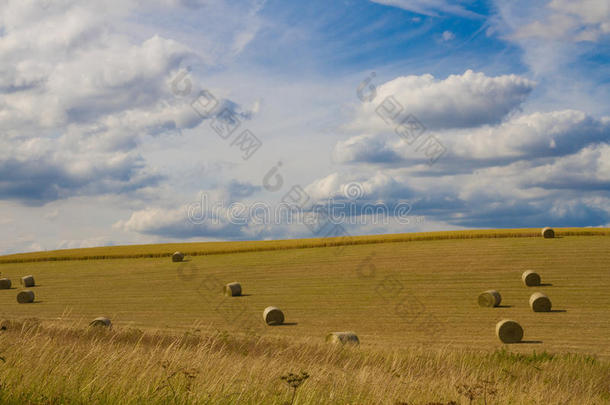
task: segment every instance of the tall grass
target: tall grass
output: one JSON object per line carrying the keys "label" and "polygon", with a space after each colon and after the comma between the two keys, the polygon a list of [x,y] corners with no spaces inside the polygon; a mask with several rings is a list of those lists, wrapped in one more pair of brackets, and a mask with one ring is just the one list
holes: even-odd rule
{"label": "tall grass", "polygon": [[[460,392],[483,384],[487,393],[494,392],[491,403],[548,404],[598,404],[610,400],[610,366],[607,361],[579,355],[517,354],[504,350],[491,353],[459,350],[434,350],[416,346],[406,349],[343,348],[310,342],[213,331],[196,330],[180,335],[125,329],[88,329],[77,324],[61,325],[42,325],[34,319],[24,322],[5,323],[6,329],[0,332],[0,351],[6,362],[0,364],[0,403],[5,404],[257,404],[288,404],[294,394],[294,404],[348,403],[367,404],[415,404],[460,402]],[[304,371],[310,376],[297,391],[288,390],[281,376]]]}
{"label": "tall grass", "polygon": [[[19,263],[53,261],[117,259],[132,258],[151,258],[168,257],[178,250],[187,255],[194,256],[280,250],[313,248],[400,242],[458,239],[505,238],[540,237],[540,229],[508,229],[453,231],[397,234],[354,236],[268,241],[220,242],[185,243],[150,245],[134,245],[49,251],[8,255],[0,257],[0,264],[7,263]],[[557,228],[555,237],[570,236],[610,236],[610,228]]]}

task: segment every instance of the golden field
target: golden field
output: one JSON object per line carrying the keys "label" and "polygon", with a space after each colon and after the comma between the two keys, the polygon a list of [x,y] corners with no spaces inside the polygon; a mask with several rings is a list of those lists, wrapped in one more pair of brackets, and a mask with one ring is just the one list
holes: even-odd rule
{"label": "golden field", "polygon": [[[543,239],[537,230],[489,230],[263,242],[230,242],[110,247],[15,255],[0,257],[2,277],[11,278],[15,289],[0,291],[1,315],[7,328],[0,332],[2,403],[284,403],[291,401],[291,390],[280,377],[289,372],[307,371],[310,376],[297,391],[293,403],[387,404],[470,403],[463,390],[472,389],[475,403],[483,403],[482,390],[487,403],[609,403],[610,313],[610,229],[557,229],[557,239]],[[495,336],[495,323],[504,318],[516,319],[525,329],[524,343],[503,346]],[[333,348],[323,341],[328,332],[354,330],[362,342],[358,348]],[[18,278],[28,273],[36,277],[36,303],[17,305]],[[529,294],[539,290],[551,297],[554,313],[532,313],[528,306]],[[478,308],[477,295],[486,289],[497,289],[503,295],[501,308]],[[274,327],[263,325],[262,310],[271,304],[285,312],[287,325]],[[529,268],[542,274],[543,287],[524,287],[520,274]],[[86,324],[97,315],[112,318],[113,328],[108,331],[90,330]],[[239,280],[246,296],[230,298],[222,296],[222,285]],[[186,262],[173,264],[169,257],[176,249],[188,254]]]}

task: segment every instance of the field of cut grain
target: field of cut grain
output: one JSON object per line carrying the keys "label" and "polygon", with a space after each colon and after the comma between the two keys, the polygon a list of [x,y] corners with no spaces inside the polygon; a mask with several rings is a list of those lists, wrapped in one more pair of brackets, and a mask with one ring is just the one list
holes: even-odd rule
{"label": "field of cut grain", "polygon": [[[192,256],[235,253],[336,246],[434,240],[492,238],[540,237],[540,229],[527,229],[500,229],[436,232],[354,236],[347,235],[334,238],[318,238],[266,241],[224,242],[183,243],[145,245],[134,245],[72,249],[15,254],[0,257],[0,264],[7,263],[17,263],[45,261],[82,260],[101,259],[169,257],[177,250]],[[610,229],[604,228],[556,228],[561,236],[610,236]]]}
{"label": "field of cut grain", "polygon": [[[235,392],[242,392],[241,403],[283,403],[286,399],[280,373],[303,369],[313,375],[303,386],[299,403],[320,403],[320,395],[333,391],[336,398],[326,403],[421,403],[462,399],[455,386],[494,378],[498,386],[497,403],[551,403],[603,403],[608,400],[608,369],[610,325],[610,235],[607,229],[558,231],[559,239],[545,239],[528,234],[532,230],[488,231],[487,237],[481,233],[371,236],[339,246],[305,248],[313,241],[276,241],[273,249],[255,245],[260,242],[225,244],[221,247],[234,253],[222,253],[199,243],[184,263],[172,263],[169,256],[175,249],[189,252],[188,246],[161,245],[149,251],[163,257],[115,258],[134,247],[102,248],[94,254],[116,257],[112,260],[81,260],[92,252],[63,252],[62,260],[53,260],[50,252],[0,258],[2,276],[17,281],[19,276],[32,273],[36,278],[36,303],[18,305],[14,297],[19,289],[0,290],[0,318],[21,321],[32,318],[43,329],[27,330],[14,327],[3,332],[2,354],[8,362],[0,368],[0,382],[12,381],[15,390],[27,395],[29,384],[17,378],[25,356],[35,365],[42,354],[49,361],[61,361],[53,349],[64,338],[95,365],[90,371],[77,355],[67,357],[57,378],[49,380],[49,395],[61,392],[61,380],[70,385],[70,397],[128,394],[133,401],[139,395],[161,403],[169,388],[153,393],[166,370],[158,364],[165,357],[174,359],[173,368],[201,366],[192,393],[185,389],[190,377],[179,377],[182,399],[195,395],[204,404],[204,394],[217,399]],[[111,387],[95,378],[95,370],[111,369],[102,353],[105,347],[118,364],[121,358],[146,361],[142,372],[133,374],[148,382],[145,388]],[[504,346],[495,337],[495,324],[506,317],[518,321],[525,330],[524,343]],[[331,331],[356,331],[361,343],[359,349],[329,353],[323,338]],[[185,348],[181,340],[170,346],[131,338],[142,330],[147,334],[164,333],[206,340]],[[115,337],[108,342],[85,333],[87,322],[100,315],[112,318]],[[533,313],[527,301],[534,291],[545,292],[553,302],[553,313]],[[286,326],[270,327],[263,324],[262,311],[269,305],[280,307],[286,316]],[[477,305],[478,294],[493,288],[502,294],[502,306],[484,309]],[[529,269],[541,274],[543,287],[524,287],[520,274]],[[240,281],[244,297],[223,297],[224,284]],[[84,369],[76,381],[61,379],[71,368]],[[122,379],[124,370],[118,369],[104,380]],[[339,241],[317,240],[315,244],[340,245]],[[22,356],[16,355],[19,346],[27,347]],[[587,370],[579,378],[578,369]]]}

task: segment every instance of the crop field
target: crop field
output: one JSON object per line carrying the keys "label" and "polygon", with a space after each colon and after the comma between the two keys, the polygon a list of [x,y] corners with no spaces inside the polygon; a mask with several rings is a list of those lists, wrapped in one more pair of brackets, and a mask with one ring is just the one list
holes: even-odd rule
{"label": "crop field", "polygon": [[[173,403],[291,403],[291,390],[279,377],[284,373],[305,370],[311,375],[296,392],[293,403],[470,403],[462,385],[490,392],[487,403],[606,403],[610,400],[610,341],[610,231],[606,229],[557,229],[558,238],[543,239],[537,230],[483,231],[393,235],[335,240],[316,240],[112,247],[15,255],[0,257],[0,273],[13,281],[13,289],[0,291],[0,315],[6,327],[0,334],[0,381],[5,403],[71,403],[112,403],[118,397],[124,403],[167,403],[169,397]],[[518,321],[525,331],[522,344],[503,345],[495,335],[495,323],[506,318]],[[361,341],[358,348],[335,349],[325,343],[325,336],[332,331],[355,331]],[[18,278],[29,273],[36,278],[35,303],[17,304]],[[534,314],[528,306],[528,296],[538,291],[548,294],[554,311]],[[287,318],[284,326],[265,326],[261,313],[269,305],[280,307]],[[477,305],[478,293],[492,288],[501,292],[501,307],[482,308]],[[91,332],[86,325],[96,316],[106,316],[114,322],[111,331]],[[542,287],[525,287],[520,277],[524,270],[534,270],[542,276]],[[223,297],[222,286],[233,281],[241,282],[244,297]],[[178,249],[188,254],[183,263],[173,263],[168,256]],[[474,396],[474,403],[484,403],[480,393]],[[42,372],[50,366],[53,370],[47,379]],[[59,366],[46,365],[41,356]],[[131,372],[134,382],[124,381]]]}

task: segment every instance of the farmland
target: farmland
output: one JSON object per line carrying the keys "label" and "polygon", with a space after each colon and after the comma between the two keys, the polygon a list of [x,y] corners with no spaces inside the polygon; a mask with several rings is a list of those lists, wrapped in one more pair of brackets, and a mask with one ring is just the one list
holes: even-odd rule
{"label": "farmland", "polygon": [[[0,291],[0,317],[11,322],[2,333],[0,375],[6,401],[28,398],[33,404],[43,400],[29,396],[35,384],[42,384],[48,399],[68,395],[78,403],[88,398],[102,403],[121,397],[125,403],[143,398],[150,403],[163,403],[170,394],[184,403],[237,403],[232,393],[238,392],[240,403],[283,403],[290,398],[279,376],[288,371],[306,370],[312,375],[298,392],[296,403],[318,403],[330,393],[329,403],[421,403],[464,399],[455,387],[461,384],[473,386],[492,379],[497,403],[600,403],[610,400],[608,374],[610,323],[610,232],[606,229],[558,229],[558,239],[542,239],[538,230],[482,231],[357,237],[350,240],[314,240],[112,247],[3,256],[0,271],[17,286],[20,275],[33,274],[37,283],[34,304],[18,304],[14,298],[19,288]],[[503,346],[494,334],[495,323],[504,318],[517,320],[525,330],[524,343]],[[337,351],[323,342],[331,331],[356,331],[361,346]],[[528,298],[535,291],[545,292],[553,302],[553,313],[534,313],[529,309]],[[262,321],[262,310],[271,304],[284,310],[287,325],[269,328]],[[477,294],[490,288],[501,292],[502,306],[494,308],[479,308]],[[98,315],[112,318],[112,331],[90,332],[86,324]],[[542,276],[542,287],[524,287],[520,273],[532,269]],[[222,296],[223,284],[239,280],[245,296],[231,298]],[[164,373],[176,371],[177,394],[164,387]],[[178,249],[188,254],[185,263],[172,263],[168,256]],[[48,362],[60,364],[45,381],[43,371],[52,366]],[[64,352],[50,349],[66,345],[72,350]],[[124,382],[130,372],[137,384]],[[74,377],[66,377],[67,370],[79,370]],[[26,381],[18,378],[21,372],[32,377]],[[183,374],[189,368],[195,376]],[[95,370],[107,376],[101,380]]]}

